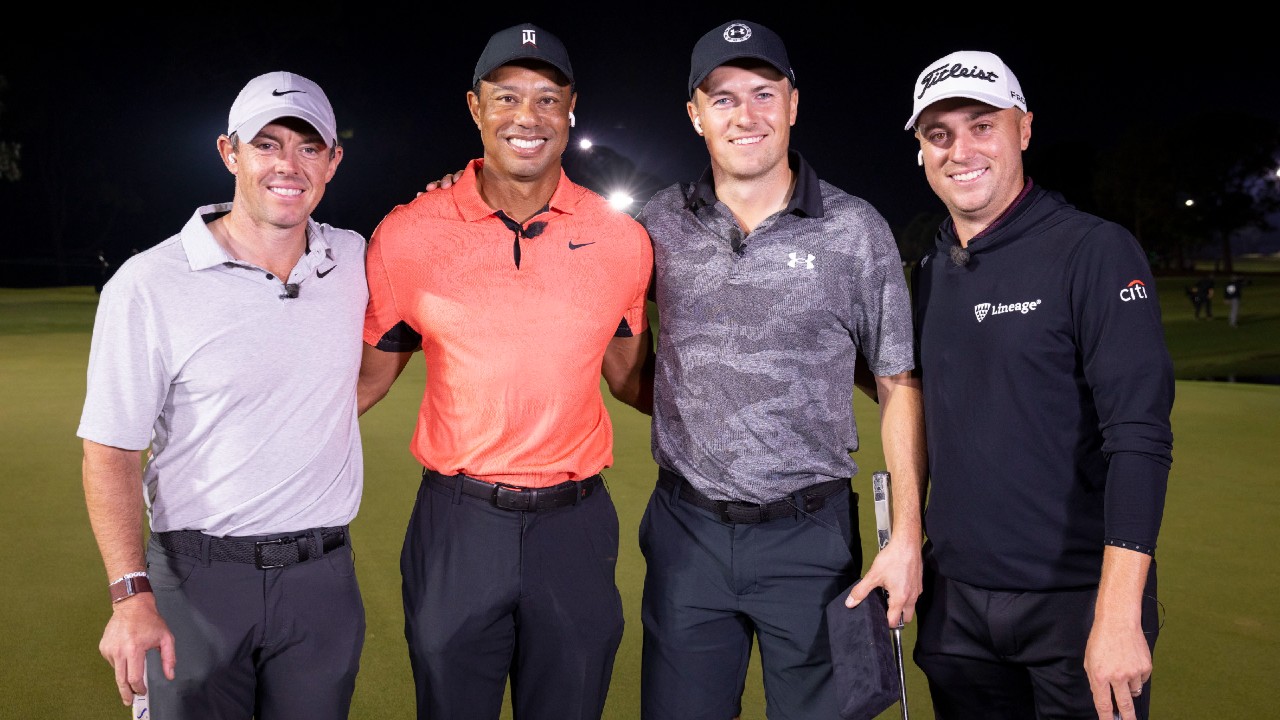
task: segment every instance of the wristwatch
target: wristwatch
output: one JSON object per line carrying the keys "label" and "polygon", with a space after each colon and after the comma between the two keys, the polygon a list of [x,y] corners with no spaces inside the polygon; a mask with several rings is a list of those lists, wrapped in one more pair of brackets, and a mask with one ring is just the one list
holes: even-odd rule
{"label": "wristwatch", "polygon": [[110,597],[113,604],[120,602],[141,592],[152,592],[151,586],[146,571],[129,573],[110,583],[109,588]]}

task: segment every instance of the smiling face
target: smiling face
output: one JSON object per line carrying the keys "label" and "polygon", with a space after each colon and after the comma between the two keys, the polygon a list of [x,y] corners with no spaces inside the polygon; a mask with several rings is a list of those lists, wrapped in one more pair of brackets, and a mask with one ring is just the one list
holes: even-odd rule
{"label": "smiling face", "polygon": [[741,181],[759,178],[787,170],[790,129],[795,122],[798,106],[798,93],[781,72],[769,64],[758,61],[727,63],[714,69],[696,90],[688,105],[688,111],[696,129],[705,139],[713,168],[717,175]]}
{"label": "smiling face", "polygon": [[323,197],[326,185],[333,177],[342,157],[342,147],[335,148],[333,155],[320,135],[310,124],[295,118],[280,118],[263,127],[253,139],[240,139],[233,152],[230,140],[224,136],[219,143],[226,165],[236,176],[235,210],[258,224],[284,229],[302,226]]}
{"label": "smiling face", "polygon": [[480,131],[484,148],[484,173],[524,182],[544,180],[558,182],[562,155],[568,143],[569,115],[577,99],[566,79],[551,66],[540,63],[502,65],[479,82],[476,90],[468,92],[467,98],[472,117]]}
{"label": "smiling face", "polygon": [[930,186],[947,207],[964,242],[988,226],[1014,201],[1024,186],[1023,152],[1030,145],[1032,114],[1015,108],[1001,109],[967,98],[951,98],[934,103],[923,111],[918,120],[916,134],[920,142],[925,173]]}

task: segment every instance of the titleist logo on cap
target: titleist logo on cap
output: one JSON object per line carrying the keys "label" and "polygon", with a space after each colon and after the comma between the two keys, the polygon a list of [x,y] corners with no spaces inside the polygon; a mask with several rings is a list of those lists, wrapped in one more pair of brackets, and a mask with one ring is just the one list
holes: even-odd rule
{"label": "titleist logo on cap", "polygon": [[[936,84],[952,78],[968,78],[990,82],[994,85],[1002,76],[997,71],[984,69],[976,65],[967,68],[958,63],[945,64],[927,72],[920,80],[921,89],[916,98],[922,98],[927,91]],[[1010,89],[1010,95],[1016,100],[1025,104],[1025,100],[1017,91]]]}
{"label": "titleist logo on cap", "polygon": [[906,126],[906,130],[912,130],[921,113],[929,106],[938,101],[953,98],[967,98],[1002,109],[1016,107],[1026,112],[1026,101],[1022,94],[1020,85],[1011,69],[995,54],[983,51],[958,51],[950,54],[928,65],[918,76],[912,114]]}

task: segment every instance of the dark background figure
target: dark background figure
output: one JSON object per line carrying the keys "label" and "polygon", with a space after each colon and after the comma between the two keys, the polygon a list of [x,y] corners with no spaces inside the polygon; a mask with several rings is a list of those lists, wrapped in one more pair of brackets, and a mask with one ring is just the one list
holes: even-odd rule
{"label": "dark background figure", "polygon": [[1229,306],[1229,326],[1233,328],[1237,327],[1238,321],[1238,316],[1243,286],[1251,284],[1251,280],[1245,278],[1238,274],[1234,274],[1224,285],[1224,297],[1227,301]]}
{"label": "dark background figure", "polygon": [[111,274],[111,263],[106,259],[104,251],[99,250],[96,257],[96,261],[99,268],[99,272],[100,276],[98,282],[95,283],[95,292],[100,294]]}
{"label": "dark background figure", "polygon": [[1206,319],[1212,319],[1212,300],[1215,286],[1215,282],[1212,274],[1201,278],[1196,284],[1196,294],[1195,315],[1196,319],[1200,319],[1202,310]]}
{"label": "dark background figure", "polygon": [[1201,311],[1202,297],[1197,283],[1186,286],[1185,291],[1192,305],[1195,316],[1198,320]]}

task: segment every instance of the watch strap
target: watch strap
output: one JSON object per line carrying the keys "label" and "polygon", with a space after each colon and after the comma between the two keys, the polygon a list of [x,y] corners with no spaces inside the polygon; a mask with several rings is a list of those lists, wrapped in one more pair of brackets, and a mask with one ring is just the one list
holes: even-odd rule
{"label": "watch strap", "polygon": [[109,584],[110,597],[113,604],[120,602],[141,592],[153,592],[146,573],[130,573]]}

